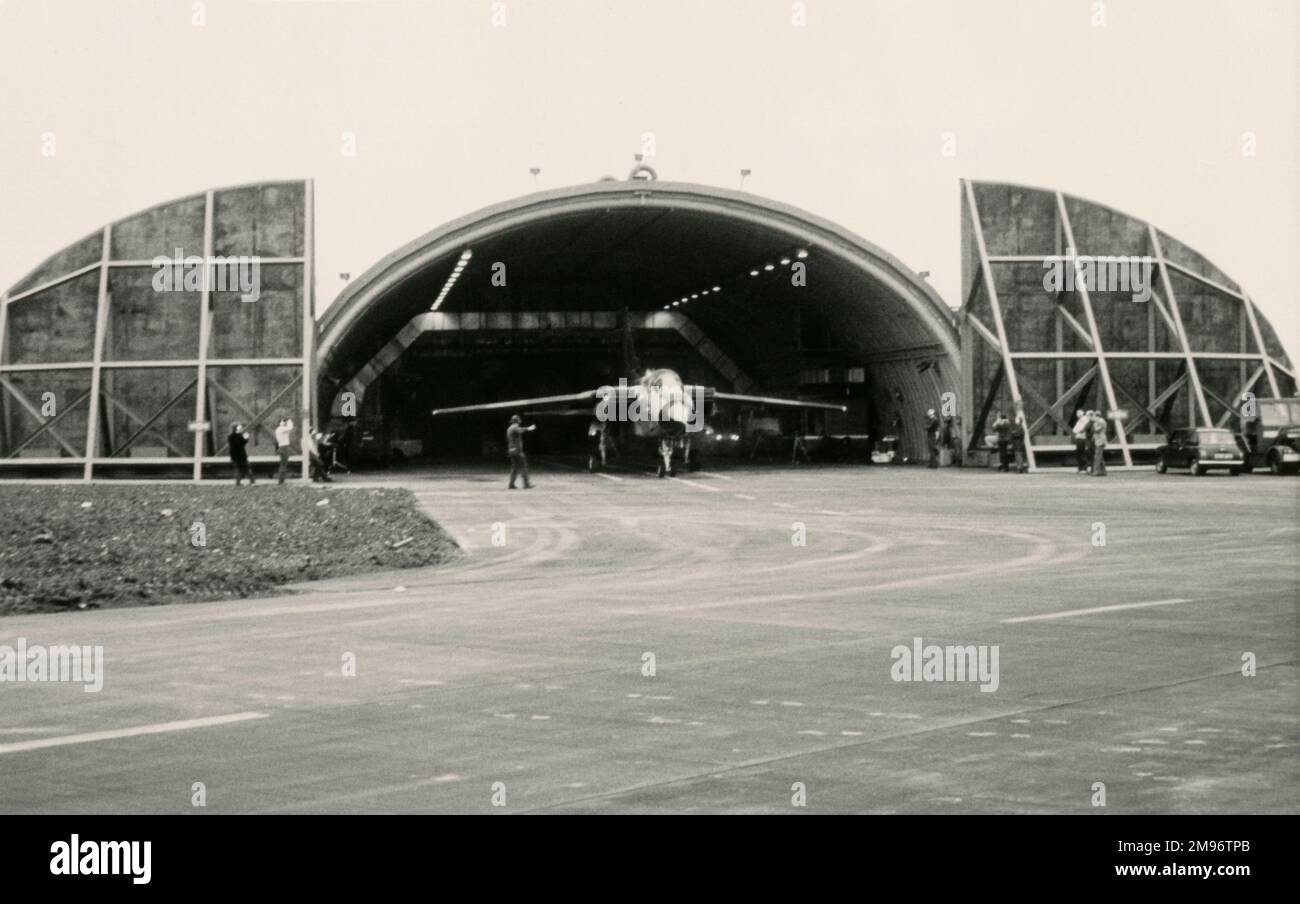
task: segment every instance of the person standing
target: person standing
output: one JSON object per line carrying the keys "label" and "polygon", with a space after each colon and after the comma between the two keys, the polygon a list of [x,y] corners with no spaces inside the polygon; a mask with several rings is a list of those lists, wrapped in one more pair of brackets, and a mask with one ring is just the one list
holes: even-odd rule
{"label": "person standing", "polygon": [[242,480],[246,477],[251,485],[255,484],[255,480],[250,468],[247,453],[247,444],[251,437],[244,429],[243,425],[239,423],[233,423],[228,438],[229,455],[236,472],[236,486],[241,485]]}
{"label": "person standing", "polygon": [[1085,415],[1086,422],[1085,429],[1085,459],[1088,465],[1087,474],[1091,476],[1094,472],[1095,444],[1094,440],[1093,421],[1097,414],[1096,410],[1086,410]]}
{"label": "person standing", "polygon": [[1249,453],[1253,455],[1258,452],[1262,433],[1261,428],[1261,420],[1257,415],[1246,419],[1243,427],[1243,431],[1247,444]]}
{"label": "person standing", "polygon": [[608,447],[607,432],[607,422],[597,419],[592,422],[588,429],[588,436],[591,447],[589,451],[589,471],[595,471],[597,457],[601,468],[605,468],[607,464],[607,451]]}
{"label": "person standing", "polygon": [[314,482],[332,482],[332,478],[329,477],[321,454],[321,443],[323,439],[323,434],[304,429],[302,443],[303,453],[309,464],[309,477]]}
{"label": "person standing", "polygon": [[1076,467],[1078,473],[1082,474],[1089,470],[1089,461],[1088,438],[1090,431],[1090,418],[1086,415],[1084,410],[1080,409],[1075,411],[1075,422],[1072,430],[1072,434],[1075,447]]}
{"label": "person standing", "polygon": [[939,440],[940,422],[934,409],[928,409],[926,415],[926,422],[925,429],[929,468],[937,468],[939,464]]}
{"label": "person standing", "polygon": [[1100,412],[1094,412],[1091,426],[1092,440],[1094,454],[1092,476],[1105,477],[1107,473],[1104,458],[1104,453],[1107,441],[1107,427],[1105,419]]}
{"label": "person standing", "polygon": [[1017,412],[1015,419],[1011,427],[1011,438],[1016,469],[1016,473],[1027,473],[1028,465],[1026,445],[1026,427],[1023,413]]}
{"label": "person standing", "polygon": [[1011,456],[1011,423],[1000,410],[992,426],[996,435],[999,460],[998,472],[1008,472]]}
{"label": "person standing", "polygon": [[507,449],[508,455],[511,462],[511,470],[508,488],[515,489],[517,476],[522,476],[524,488],[529,490],[533,486],[530,481],[524,449],[523,433],[536,430],[536,425],[522,426],[522,417],[517,414],[512,416],[510,424],[506,431]]}
{"label": "person standing", "polygon": [[949,466],[960,466],[959,445],[959,432],[957,420],[954,415],[949,415],[944,418],[941,436],[941,448],[949,450]]}
{"label": "person standing", "polygon": [[286,416],[281,418],[274,432],[276,444],[276,449],[279,460],[277,475],[277,484],[284,484],[288,468],[291,451],[291,444],[294,427],[293,420]]}

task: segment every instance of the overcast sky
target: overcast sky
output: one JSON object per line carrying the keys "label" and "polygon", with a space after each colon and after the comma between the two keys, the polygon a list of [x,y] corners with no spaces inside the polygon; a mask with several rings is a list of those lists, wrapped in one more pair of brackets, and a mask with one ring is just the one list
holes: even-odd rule
{"label": "overcast sky", "polygon": [[[959,176],[1056,187],[1147,219],[1200,251],[1245,286],[1299,359],[1297,183],[1297,5],[1293,0],[806,0],[504,0],[0,0],[0,286],[11,285],[49,254],[109,221],[171,198],[226,184],[281,178],[316,178],[319,308],[385,253],[451,218],[534,189],[529,167],[540,166],[543,189],[628,174],[645,132],[654,134],[653,164],[663,179],[737,187],[742,166],[753,170],[744,188],[837,221],[923,271],[950,305],[959,302]],[[344,132],[355,134],[356,156],[343,155]],[[945,156],[945,132],[955,138],[955,155]]]}

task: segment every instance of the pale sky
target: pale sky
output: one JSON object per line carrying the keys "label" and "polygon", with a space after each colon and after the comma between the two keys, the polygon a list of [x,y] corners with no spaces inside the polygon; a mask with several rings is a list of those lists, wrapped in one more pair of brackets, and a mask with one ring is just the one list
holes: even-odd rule
{"label": "pale sky", "polygon": [[[1300,360],[1297,188],[1297,5],[1289,0],[784,0],[248,0],[0,0],[0,286],[12,285],[44,257],[115,218],[206,188],[253,181],[310,177],[316,179],[318,309],[385,253],[452,218],[533,189],[532,165],[544,189],[628,174],[645,133],[653,133],[656,155],[647,159],[664,179],[737,188],[741,167],[753,169],[745,188],[841,223],[922,271],[949,304],[959,303],[959,176],[1058,188],[1146,219],[1203,253],[1246,288]],[[356,157],[342,155],[343,132],[356,134]],[[943,156],[943,134],[955,135],[956,156]],[[54,133],[55,155],[42,155],[43,134]],[[1253,133],[1255,154],[1243,154],[1244,133]],[[799,5],[806,7],[806,25],[791,21]]]}

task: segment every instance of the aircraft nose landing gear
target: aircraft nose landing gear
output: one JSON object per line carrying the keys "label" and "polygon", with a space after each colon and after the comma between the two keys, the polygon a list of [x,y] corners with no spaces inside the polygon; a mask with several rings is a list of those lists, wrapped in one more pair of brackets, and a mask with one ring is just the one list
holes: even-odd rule
{"label": "aircraft nose landing gear", "polygon": [[671,477],[676,475],[672,462],[673,442],[671,438],[666,438],[660,440],[659,449],[661,460],[657,469],[657,477],[662,478],[666,475]]}

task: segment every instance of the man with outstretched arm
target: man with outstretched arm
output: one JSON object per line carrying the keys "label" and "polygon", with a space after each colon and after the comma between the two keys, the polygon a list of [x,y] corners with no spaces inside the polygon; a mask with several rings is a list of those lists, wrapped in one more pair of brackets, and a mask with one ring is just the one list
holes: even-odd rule
{"label": "man with outstretched arm", "polygon": [[511,470],[508,489],[516,489],[516,480],[518,476],[522,475],[524,488],[528,489],[532,488],[529,476],[524,448],[523,433],[536,430],[536,425],[522,426],[522,417],[515,413],[506,432],[507,448],[508,455],[511,462]]}

